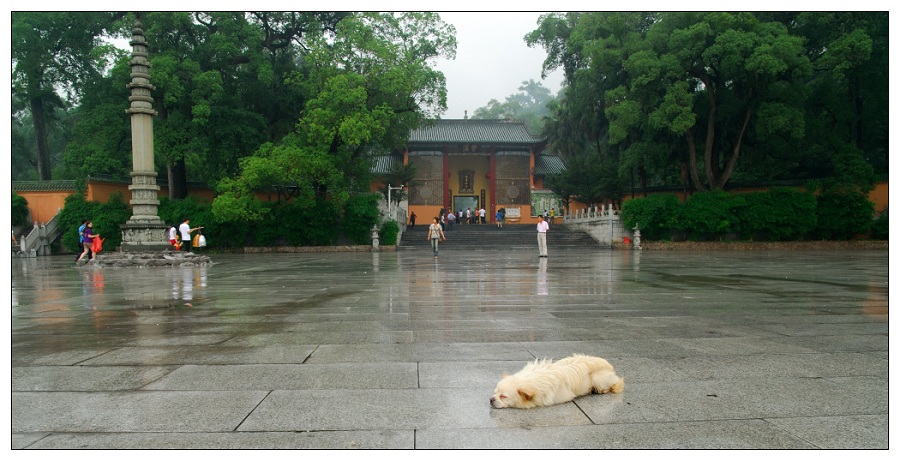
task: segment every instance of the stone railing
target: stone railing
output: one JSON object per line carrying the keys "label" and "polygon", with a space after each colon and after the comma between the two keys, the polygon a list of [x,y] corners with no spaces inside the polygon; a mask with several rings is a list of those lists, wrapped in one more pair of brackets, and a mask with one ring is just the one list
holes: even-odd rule
{"label": "stone railing", "polygon": [[588,223],[612,220],[619,220],[619,210],[613,208],[612,203],[608,207],[605,205],[571,210],[567,210],[565,215],[563,215],[563,224],[584,224]]}
{"label": "stone railing", "polygon": [[23,257],[33,257],[50,255],[50,244],[59,237],[61,230],[59,224],[59,212],[48,223],[41,223],[35,222],[32,230],[28,234],[21,237],[20,244],[20,249],[16,254]]}

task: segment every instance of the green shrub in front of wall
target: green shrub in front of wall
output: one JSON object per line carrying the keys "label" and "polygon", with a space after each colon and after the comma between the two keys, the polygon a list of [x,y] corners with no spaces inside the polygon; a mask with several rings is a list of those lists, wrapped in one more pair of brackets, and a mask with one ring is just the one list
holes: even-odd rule
{"label": "green shrub in front of wall", "polygon": [[278,236],[288,244],[298,246],[325,246],[334,244],[336,233],[335,221],[337,214],[334,204],[330,201],[317,198],[313,206],[303,206],[296,202],[286,203],[275,210],[277,232]]}
{"label": "green shrub in front of wall", "polygon": [[397,222],[392,220],[384,222],[379,232],[379,239],[381,244],[386,245],[396,245],[397,243],[399,232],[399,226]]}
{"label": "green shrub in front of wall", "polygon": [[12,222],[12,226],[24,226],[28,224],[28,216],[29,212],[27,199],[13,192],[12,195],[12,204],[11,208]]}
{"label": "green shrub in front of wall", "polygon": [[875,219],[872,225],[872,238],[879,240],[888,240],[889,231],[888,227],[888,211],[886,207],[877,219]]}
{"label": "green shrub in front of wall", "polygon": [[704,240],[720,236],[725,233],[740,232],[740,223],[738,217],[739,209],[746,206],[746,202],[742,196],[732,195],[724,191],[718,190],[716,191],[706,191],[698,192],[690,196],[685,202],[683,210],[683,219],[682,224],[689,234],[691,239],[698,240]]}
{"label": "green shrub in front of wall", "polygon": [[681,214],[683,205],[677,196],[670,194],[650,195],[645,198],[637,198],[625,201],[622,206],[620,216],[626,229],[631,230],[638,226],[641,232],[642,237],[649,240],[670,240],[672,231],[683,230],[681,223]]}
{"label": "green shrub in front of wall", "polygon": [[747,206],[741,209],[738,216],[742,226],[742,235],[747,238],[758,240],[785,241],[801,239],[808,235],[816,226],[816,197],[811,193],[789,188],[779,187],[763,192],[758,192],[743,194]]}
{"label": "green shrub in front of wall", "polygon": [[185,219],[190,219],[190,228],[203,227],[202,232],[207,242],[207,248],[231,248],[244,246],[249,232],[248,226],[236,222],[232,223],[228,222],[222,223],[215,220],[210,204],[202,202],[193,196],[184,199],[172,200],[166,197],[161,198],[157,216],[168,226],[174,226],[178,228]]}
{"label": "green shrub in front of wall", "polygon": [[859,234],[868,234],[873,223],[874,204],[868,200],[867,196],[859,191],[834,189],[824,191],[817,196],[817,223],[814,233],[814,238],[826,240],[848,240]]}
{"label": "green shrub in front of wall", "polygon": [[380,215],[378,204],[380,194],[360,194],[351,196],[344,204],[343,210],[344,212],[341,221],[341,232],[344,237],[355,244],[364,245],[372,243],[372,228],[378,222]]}
{"label": "green shrub in front of wall", "polygon": [[112,193],[107,202],[95,207],[95,212],[90,218],[93,223],[93,229],[95,233],[100,235],[103,240],[103,248],[109,251],[114,250],[121,245],[122,237],[122,231],[121,227],[132,215],[132,211],[125,202],[121,192]]}
{"label": "green shrub in front of wall", "polygon": [[64,207],[59,216],[59,225],[62,230],[61,243],[63,248],[71,252],[82,252],[82,246],[79,242],[78,228],[82,225],[83,220],[93,221],[93,231],[103,239],[103,248],[107,251],[115,250],[121,243],[122,236],[121,225],[126,223],[132,215],[132,211],[125,202],[122,193],[113,193],[107,202],[102,204],[96,201],[87,201],[83,192],[77,192],[65,198]]}
{"label": "green shrub in front of wall", "polygon": [[76,191],[64,199],[64,206],[59,215],[59,225],[62,233],[60,238],[62,246],[66,251],[80,253],[83,249],[79,241],[78,228],[82,225],[82,221],[92,219],[100,205],[98,202],[90,201],[86,201],[84,190],[80,189],[76,185]]}

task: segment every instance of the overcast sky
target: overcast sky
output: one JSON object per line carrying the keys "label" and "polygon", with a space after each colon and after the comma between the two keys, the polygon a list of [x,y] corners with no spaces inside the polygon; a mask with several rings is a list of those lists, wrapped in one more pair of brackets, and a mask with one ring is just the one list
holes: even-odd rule
{"label": "overcast sky", "polygon": [[548,75],[546,80],[540,80],[541,69],[546,53],[542,47],[529,48],[523,38],[529,32],[537,28],[537,21],[541,13],[535,12],[440,12],[441,19],[455,27],[457,34],[457,51],[455,60],[440,59],[436,67],[443,72],[447,80],[448,110],[441,118],[448,119],[463,118],[466,110],[471,118],[476,109],[485,106],[492,98],[502,102],[509,96],[517,92],[523,81],[532,79],[541,83],[555,95],[559,91],[563,76],[561,69]]}

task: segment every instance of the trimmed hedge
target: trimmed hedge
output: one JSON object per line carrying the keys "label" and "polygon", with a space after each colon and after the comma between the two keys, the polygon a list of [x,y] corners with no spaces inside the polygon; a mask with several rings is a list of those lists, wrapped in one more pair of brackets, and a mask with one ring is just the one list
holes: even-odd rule
{"label": "trimmed hedge", "polygon": [[670,240],[674,232],[683,231],[694,241],[717,239],[733,234],[743,239],[774,241],[802,240],[809,238],[833,240],[848,240],[872,231],[875,238],[887,238],[887,214],[878,220],[873,220],[874,205],[862,193],[851,191],[825,191],[818,195],[789,188],[773,188],[767,191],[742,194],[733,194],[722,191],[706,191],[692,194],[683,205],[675,195],[663,194],[629,200],[622,205],[621,217],[627,230],[638,224],[645,239],[662,241]]}

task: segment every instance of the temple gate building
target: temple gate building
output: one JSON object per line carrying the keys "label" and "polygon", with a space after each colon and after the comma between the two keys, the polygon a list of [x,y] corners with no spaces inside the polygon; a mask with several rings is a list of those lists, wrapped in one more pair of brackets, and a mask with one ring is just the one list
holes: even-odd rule
{"label": "temple gate building", "polygon": [[456,211],[485,207],[487,221],[495,224],[497,211],[503,208],[509,223],[535,223],[538,215],[555,208],[557,214],[561,213],[563,203],[552,191],[544,189],[543,180],[546,175],[563,171],[564,165],[560,158],[545,152],[547,143],[545,138],[530,133],[523,122],[502,120],[448,119],[418,128],[411,133],[403,157],[403,163],[415,166],[415,178],[409,186],[408,195],[409,212],[417,214],[420,223],[426,224],[443,209]]}

